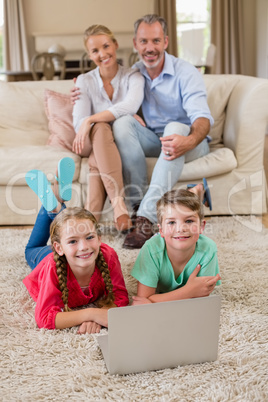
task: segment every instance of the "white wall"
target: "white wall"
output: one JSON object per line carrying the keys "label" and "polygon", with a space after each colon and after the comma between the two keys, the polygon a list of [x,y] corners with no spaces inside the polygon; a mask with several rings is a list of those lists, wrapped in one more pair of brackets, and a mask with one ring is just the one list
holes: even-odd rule
{"label": "white wall", "polygon": [[113,31],[119,43],[119,57],[126,55],[126,50],[120,54],[120,50],[126,47],[126,41],[129,47],[128,52],[132,50],[133,27],[135,20],[145,14],[154,12],[154,0],[52,0],[23,0],[24,12],[28,39],[30,58],[36,51],[47,51],[51,44],[55,43],[54,37],[57,43],[63,42],[67,52],[66,59],[79,58],[84,50],[83,41],[83,33],[86,28],[93,24],[99,23],[107,26]]}
{"label": "white wall", "polygon": [[29,34],[34,32],[73,33],[82,33],[88,26],[98,23],[108,26],[111,30],[120,31],[124,31],[133,30],[133,24],[135,20],[145,14],[153,12],[154,6],[154,0],[24,0],[24,8],[27,28]]}

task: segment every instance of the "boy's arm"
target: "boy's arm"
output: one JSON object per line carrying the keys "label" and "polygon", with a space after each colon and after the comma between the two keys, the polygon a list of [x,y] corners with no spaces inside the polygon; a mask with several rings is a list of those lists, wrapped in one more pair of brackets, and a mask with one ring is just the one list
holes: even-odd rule
{"label": "boy's arm", "polygon": [[150,301],[149,297],[155,294],[156,290],[156,288],[151,287],[141,284],[143,283],[138,282],[137,285],[137,296],[132,296],[132,301],[133,299],[132,305],[136,305],[152,303],[152,301]]}
{"label": "boy's arm", "polygon": [[199,277],[197,276],[201,267],[199,263],[190,276],[185,286],[169,292],[160,294],[156,294],[156,289],[143,285],[139,281],[137,291],[137,297],[133,296],[133,305],[140,304],[144,304],[150,302],[154,303],[159,302],[178,300],[190,298],[201,297],[209,296],[209,295],[214,289],[218,280],[221,279],[219,273],[215,276],[205,276]]}

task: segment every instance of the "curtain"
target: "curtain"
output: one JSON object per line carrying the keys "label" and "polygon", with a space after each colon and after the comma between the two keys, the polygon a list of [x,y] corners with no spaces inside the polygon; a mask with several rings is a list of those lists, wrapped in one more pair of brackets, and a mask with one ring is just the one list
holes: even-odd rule
{"label": "curtain", "polygon": [[242,29],[243,13],[243,0],[211,0],[211,41],[216,47],[215,74],[244,74],[245,67],[245,63],[243,63],[244,57],[244,46],[245,46]]}
{"label": "curtain", "polygon": [[29,71],[30,68],[26,32],[25,26],[22,0],[4,0],[3,7],[4,5],[4,53],[5,69],[12,71]]}
{"label": "curtain", "polygon": [[177,44],[177,29],[176,6],[176,0],[155,0],[155,13],[164,18],[167,22],[168,28],[169,44],[167,49],[168,53],[169,53],[177,57],[178,53]]}

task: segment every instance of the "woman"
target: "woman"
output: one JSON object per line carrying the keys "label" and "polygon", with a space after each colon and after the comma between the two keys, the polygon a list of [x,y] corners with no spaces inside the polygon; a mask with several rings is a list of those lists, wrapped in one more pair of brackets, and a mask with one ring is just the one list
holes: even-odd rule
{"label": "woman", "polygon": [[134,115],[142,103],[144,91],[144,79],[137,70],[123,67],[118,64],[116,54],[118,44],[112,33],[107,27],[100,25],[93,25],[86,30],[84,36],[84,43],[90,59],[96,64],[97,68],[85,74],[78,76],[76,84],[80,91],[79,99],[75,103],[73,111],[73,124],[77,134],[73,144],[73,151],[83,157],[89,157],[89,164],[90,172],[87,198],[85,208],[90,210],[99,220],[107,194],[113,208],[115,225],[118,230],[123,231],[129,230],[132,225],[124,200],[124,194],[121,159],[113,138],[112,129],[112,121],[126,114]]}

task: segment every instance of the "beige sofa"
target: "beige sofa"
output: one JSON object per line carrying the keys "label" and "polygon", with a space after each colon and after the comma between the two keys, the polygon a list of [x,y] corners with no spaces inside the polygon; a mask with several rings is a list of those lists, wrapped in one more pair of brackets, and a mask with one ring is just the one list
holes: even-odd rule
{"label": "beige sofa", "polygon": [[[211,131],[212,140],[210,154],[185,165],[178,187],[187,183],[197,182],[206,177],[210,186],[213,203],[212,215],[253,214],[260,214],[266,212],[267,191],[266,180],[263,167],[263,155],[264,139],[268,118],[268,80],[236,75],[205,75],[204,78],[208,94],[208,101],[215,123]],[[61,122],[61,114],[67,113],[70,125],[72,109],[64,110],[57,104],[52,103],[50,113],[57,112],[54,121],[48,120],[44,100],[44,90],[48,89],[68,95],[73,84],[71,80],[60,81],[15,82],[11,83],[0,82],[0,197],[0,225],[33,224],[40,205],[38,198],[27,186],[24,177],[26,172],[31,169],[42,169],[53,183],[54,173],[59,159],[65,156],[70,156],[74,159],[76,168],[74,177],[73,196],[69,205],[83,205],[85,199],[88,170],[87,160],[79,157],[67,149],[47,144],[49,137],[52,144],[49,130],[56,130],[59,123],[64,134],[66,121]],[[112,215],[110,206],[107,201],[102,220],[111,219]],[[148,175],[150,176],[155,162],[155,158],[148,158]],[[66,137],[70,132],[70,126],[66,128]],[[65,95],[65,108],[69,98]],[[210,213],[206,208],[206,214]]]}

